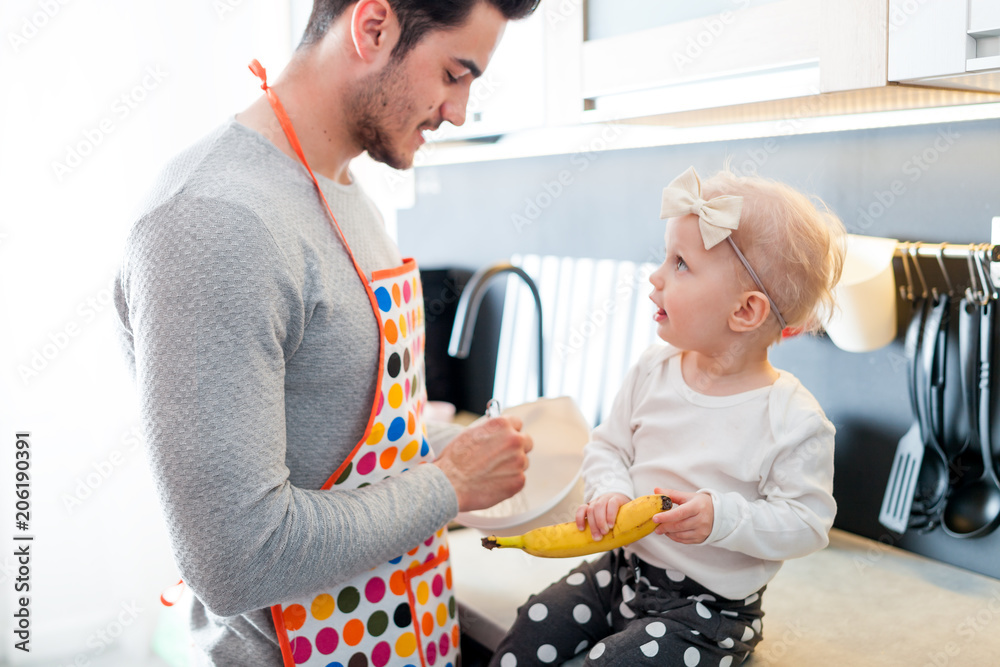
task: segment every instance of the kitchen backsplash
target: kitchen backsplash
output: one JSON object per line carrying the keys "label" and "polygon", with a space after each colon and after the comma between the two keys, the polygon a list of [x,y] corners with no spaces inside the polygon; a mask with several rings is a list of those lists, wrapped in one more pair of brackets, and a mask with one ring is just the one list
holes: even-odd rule
{"label": "kitchen backsplash", "polygon": [[[663,224],[658,218],[661,188],[691,164],[704,176],[720,168],[728,158],[733,171],[778,179],[826,201],[852,233],[926,242],[979,243],[990,241],[991,218],[1000,214],[1000,122],[993,120],[776,137],[592,153],[588,143],[572,154],[416,169],[416,207],[398,212],[398,235],[403,254],[414,256],[424,269],[449,268],[472,269],[519,254],[551,255],[637,262],[661,261]],[[816,396],[838,429],[835,490],[839,508],[837,527],[999,578],[1000,531],[979,539],[957,540],[938,530],[896,538],[878,523],[879,509],[897,441],[913,421],[906,390],[901,334],[910,307],[900,302],[900,335],[893,344],[871,353],[845,353],[823,337],[795,337],[773,348],[773,363],[797,375]],[[931,282],[944,286],[932,259],[924,270]],[[947,264],[957,283],[965,276],[964,262]],[[861,568],[880,557],[877,549],[859,562]]]}

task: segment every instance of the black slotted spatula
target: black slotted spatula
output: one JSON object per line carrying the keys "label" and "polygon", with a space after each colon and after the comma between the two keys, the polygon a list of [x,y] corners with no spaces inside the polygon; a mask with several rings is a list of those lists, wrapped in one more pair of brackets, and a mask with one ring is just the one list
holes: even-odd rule
{"label": "black slotted spatula", "polygon": [[928,299],[921,298],[914,301],[914,312],[907,330],[904,347],[907,364],[907,378],[911,408],[914,414],[914,421],[897,445],[879,516],[879,523],[897,534],[903,534],[908,526],[914,493],[923,459],[925,447],[920,425],[917,399],[917,361],[921,345],[921,339],[928,308]]}

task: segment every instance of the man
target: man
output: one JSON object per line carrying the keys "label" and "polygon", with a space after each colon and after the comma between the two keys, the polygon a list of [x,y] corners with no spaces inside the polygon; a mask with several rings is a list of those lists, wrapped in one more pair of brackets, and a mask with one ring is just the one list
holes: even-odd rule
{"label": "man", "polygon": [[[444,121],[462,125],[471,81],[485,69],[507,22],[531,13],[536,0],[483,0],[420,2],[410,0],[316,0],[302,44],[267,94],[169,164],[130,234],[115,294],[121,329],[137,382],[153,474],[180,573],[195,595],[190,623],[200,664],[227,666],[298,664],[416,664],[454,658],[458,640],[450,589],[446,544],[440,529],[459,512],[491,506],[522,489],[531,442],[516,419],[495,418],[458,435],[430,429],[423,438],[422,316],[414,264],[402,260],[371,203],[354,183],[347,165],[363,151],[395,168],[409,168],[426,132]],[[441,599],[433,614],[417,607]]]}

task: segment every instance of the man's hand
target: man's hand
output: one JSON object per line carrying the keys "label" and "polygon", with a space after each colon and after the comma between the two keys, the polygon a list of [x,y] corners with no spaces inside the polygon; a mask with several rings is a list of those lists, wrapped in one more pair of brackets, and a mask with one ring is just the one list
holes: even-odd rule
{"label": "man's hand", "polygon": [[673,503],[672,509],[654,515],[653,521],[659,524],[654,531],[682,544],[699,544],[705,541],[711,533],[714,522],[714,508],[712,498],[708,493],[690,493],[667,489],[656,488],[653,493],[669,496]]}
{"label": "man's hand", "polygon": [[577,509],[576,516],[577,528],[581,531],[585,529],[585,521],[590,527],[593,540],[600,540],[611,528],[615,522],[617,514],[621,506],[633,499],[621,493],[605,493],[582,505]]}
{"label": "man's hand", "polygon": [[533,445],[531,437],[520,432],[522,421],[516,417],[498,417],[489,419],[468,428],[448,444],[434,464],[441,468],[452,484],[458,497],[459,511],[470,511],[490,507],[510,497],[522,489],[525,483],[525,471],[528,466],[528,455]]}

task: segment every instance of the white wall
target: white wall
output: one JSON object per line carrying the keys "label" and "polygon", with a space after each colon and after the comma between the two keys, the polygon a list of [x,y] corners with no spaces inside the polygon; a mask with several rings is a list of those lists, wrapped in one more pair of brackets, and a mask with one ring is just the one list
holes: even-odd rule
{"label": "white wall", "polygon": [[[168,157],[247,105],[261,90],[246,65],[255,56],[276,76],[291,52],[287,2],[264,0],[3,0],[0,7],[0,373],[0,665],[160,665],[150,648],[178,618],[158,603],[159,592],[177,579],[137,431],[137,404],[116,338],[110,289],[132,214],[158,170]],[[31,592],[31,653],[14,650],[12,637],[14,513],[13,500],[15,431],[31,432]]]}

